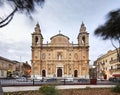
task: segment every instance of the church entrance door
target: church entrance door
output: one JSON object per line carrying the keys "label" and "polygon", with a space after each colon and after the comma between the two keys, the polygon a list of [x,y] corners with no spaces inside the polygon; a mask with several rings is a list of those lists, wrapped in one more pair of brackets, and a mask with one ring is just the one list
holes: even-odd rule
{"label": "church entrance door", "polygon": [[63,69],[59,68],[57,70],[57,77],[62,77],[62,70]]}
{"label": "church entrance door", "polygon": [[44,70],[42,70],[42,77],[46,77],[46,71]]}
{"label": "church entrance door", "polygon": [[78,71],[76,69],[74,72],[74,77],[78,77]]}

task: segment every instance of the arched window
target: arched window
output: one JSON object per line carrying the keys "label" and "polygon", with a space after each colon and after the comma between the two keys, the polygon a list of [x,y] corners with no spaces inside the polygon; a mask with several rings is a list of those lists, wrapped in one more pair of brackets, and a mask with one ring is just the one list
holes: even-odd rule
{"label": "arched window", "polygon": [[38,37],[36,35],[35,40],[36,45],[38,42]]}
{"label": "arched window", "polygon": [[58,60],[62,60],[62,55],[59,51],[58,56]]}
{"label": "arched window", "polygon": [[82,39],[82,44],[85,44],[85,36],[83,36]]}

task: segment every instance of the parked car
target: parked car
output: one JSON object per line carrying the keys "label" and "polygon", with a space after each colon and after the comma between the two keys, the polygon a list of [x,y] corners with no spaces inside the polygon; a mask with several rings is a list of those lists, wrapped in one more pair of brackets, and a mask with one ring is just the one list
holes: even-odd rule
{"label": "parked car", "polygon": [[89,82],[88,81],[88,79],[82,78],[78,79],[78,82],[83,83]]}
{"label": "parked car", "polygon": [[19,77],[21,78],[17,78],[16,81],[18,81],[22,82],[27,81],[26,77]]}
{"label": "parked car", "polygon": [[12,75],[12,78],[16,78],[15,79],[20,77],[17,75]]}
{"label": "parked car", "polygon": [[42,82],[43,80],[43,78],[41,77],[32,77],[31,80],[34,81],[32,80]]}
{"label": "parked car", "polygon": [[75,80],[71,77],[69,77],[65,79],[65,81],[72,82]]}
{"label": "parked car", "polygon": [[101,79],[99,78],[97,78],[97,81],[101,81]]}
{"label": "parked car", "polygon": [[114,80],[113,77],[111,77],[107,80],[112,81]]}
{"label": "parked car", "polygon": [[56,82],[58,80],[55,78],[50,78],[45,81],[47,82]]}
{"label": "parked car", "polygon": [[120,78],[118,77],[119,78],[114,77],[110,77],[109,80],[109,81],[116,82],[120,82]]}
{"label": "parked car", "polygon": [[61,82],[73,82],[75,80],[71,77],[69,77],[62,79]]}

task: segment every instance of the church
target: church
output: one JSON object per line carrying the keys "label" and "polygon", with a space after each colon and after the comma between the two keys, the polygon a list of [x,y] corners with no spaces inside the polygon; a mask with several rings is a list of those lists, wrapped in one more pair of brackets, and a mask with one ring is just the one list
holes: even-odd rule
{"label": "church", "polygon": [[31,62],[32,66],[31,76],[37,77],[52,78],[54,77],[59,78],[71,77],[76,78],[89,78],[89,34],[86,30],[85,24],[82,21],[78,35],[78,37],[76,37],[76,40],[78,40],[78,42],[79,43],[75,44],[69,42],[69,37],[66,36],[61,33],[59,33],[55,35],[50,38],[50,42],[46,44],[43,43],[43,37],[42,32],[40,28],[40,25],[37,23],[35,27],[34,31],[32,34],[32,44],[31,48],[32,58]]}

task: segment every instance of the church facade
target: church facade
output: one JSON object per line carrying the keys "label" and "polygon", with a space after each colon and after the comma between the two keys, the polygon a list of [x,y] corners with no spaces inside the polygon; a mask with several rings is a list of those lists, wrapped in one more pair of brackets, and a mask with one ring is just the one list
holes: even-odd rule
{"label": "church facade", "polygon": [[50,38],[51,42],[46,44],[43,44],[43,37],[39,24],[36,24],[35,30],[32,34],[32,44],[31,48],[32,54],[32,61],[31,59],[32,67],[31,76],[40,77],[53,77],[62,78],[66,77],[83,78],[89,78],[89,33],[87,33],[86,28],[84,24],[85,23],[82,23],[79,31],[78,36],[76,39],[79,41],[77,42],[79,43],[75,44],[69,42],[69,37],[66,36],[60,33]]}

